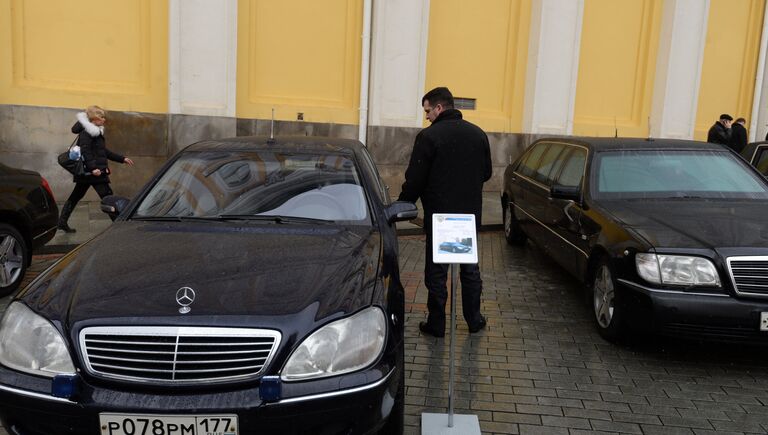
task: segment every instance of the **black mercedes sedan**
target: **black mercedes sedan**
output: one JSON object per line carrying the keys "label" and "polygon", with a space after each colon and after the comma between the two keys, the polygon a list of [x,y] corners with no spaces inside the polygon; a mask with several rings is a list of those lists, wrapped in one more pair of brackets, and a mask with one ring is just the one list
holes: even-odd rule
{"label": "black mercedes sedan", "polygon": [[10,167],[0,163],[0,296],[5,296],[16,290],[21,283],[32,258],[33,251],[43,246],[55,236],[58,217],[58,209],[51,189],[47,181],[38,172]]}
{"label": "black mercedes sedan", "polygon": [[597,329],[606,339],[618,339],[627,328],[677,336],[692,336],[717,339],[743,339],[765,342],[768,332],[768,182],[744,160],[720,145],[683,140],[606,138],[540,139],[505,170],[502,197],[505,233],[508,243],[519,244],[530,239],[564,268],[585,284]]}
{"label": "black mercedes sedan", "polygon": [[303,137],[274,139],[250,137],[207,141],[191,145],[172,158],[133,200],[107,196],[101,206],[120,215],[111,227],[62,258],[17,295],[0,322],[0,419],[11,432],[25,434],[85,434],[126,435],[151,434],[219,435],[309,433],[400,433],[403,429],[404,383],[404,296],[398,268],[395,222],[416,217],[415,205],[391,201],[365,146],[354,140]]}
{"label": "black mercedes sedan", "polygon": [[749,143],[741,152],[741,156],[749,162],[762,174],[768,178],[768,141]]}

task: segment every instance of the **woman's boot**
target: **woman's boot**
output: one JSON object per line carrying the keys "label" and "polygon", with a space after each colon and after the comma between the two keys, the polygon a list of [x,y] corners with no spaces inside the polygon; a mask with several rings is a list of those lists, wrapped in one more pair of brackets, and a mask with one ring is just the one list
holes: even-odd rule
{"label": "woman's boot", "polygon": [[76,232],[76,230],[68,226],[67,222],[74,208],[73,204],[68,201],[64,204],[60,214],[58,223],[57,228],[67,233],[72,233]]}

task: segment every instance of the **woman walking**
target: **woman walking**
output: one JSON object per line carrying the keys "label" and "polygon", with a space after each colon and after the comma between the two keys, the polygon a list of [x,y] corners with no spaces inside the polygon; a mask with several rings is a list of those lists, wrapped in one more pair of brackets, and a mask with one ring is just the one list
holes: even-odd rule
{"label": "woman walking", "polygon": [[106,148],[104,133],[104,125],[106,121],[106,112],[97,105],[87,107],[85,112],[77,113],[77,121],[71,129],[72,133],[79,134],[77,144],[79,145],[85,168],[85,175],[74,177],[75,187],[64,205],[61,212],[58,224],[58,228],[68,233],[77,231],[69,226],[67,222],[76,205],[86,193],[89,187],[93,187],[101,199],[113,193],[110,187],[108,160],[126,164],[131,166],[135,163],[130,159],[115,153]]}

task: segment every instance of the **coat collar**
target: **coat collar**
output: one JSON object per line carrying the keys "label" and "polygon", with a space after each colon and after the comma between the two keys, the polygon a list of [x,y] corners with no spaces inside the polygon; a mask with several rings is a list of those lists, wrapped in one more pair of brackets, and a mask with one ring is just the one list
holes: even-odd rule
{"label": "coat collar", "polygon": [[104,126],[97,126],[90,121],[87,116],[85,112],[79,112],[77,115],[77,120],[92,137],[98,137],[99,135],[103,135],[104,131]]}
{"label": "coat collar", "polygon": [[450,120],[463,119],[463,115],[459,110],[455,109],[446,109],[438,115],[433,124],[444,120]]}

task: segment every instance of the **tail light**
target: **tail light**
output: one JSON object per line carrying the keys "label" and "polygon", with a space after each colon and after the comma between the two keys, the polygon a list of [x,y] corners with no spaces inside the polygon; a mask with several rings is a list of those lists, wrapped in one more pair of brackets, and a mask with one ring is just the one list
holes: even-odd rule
{"label": "tail light", "polygon": [[51,200],[55,203],[55,198],[53,194],[52,190],[49,184],[45,178],[41,176],[41,180],[42,180],[41,184],[42,186],[47,192],[50,196]]}

